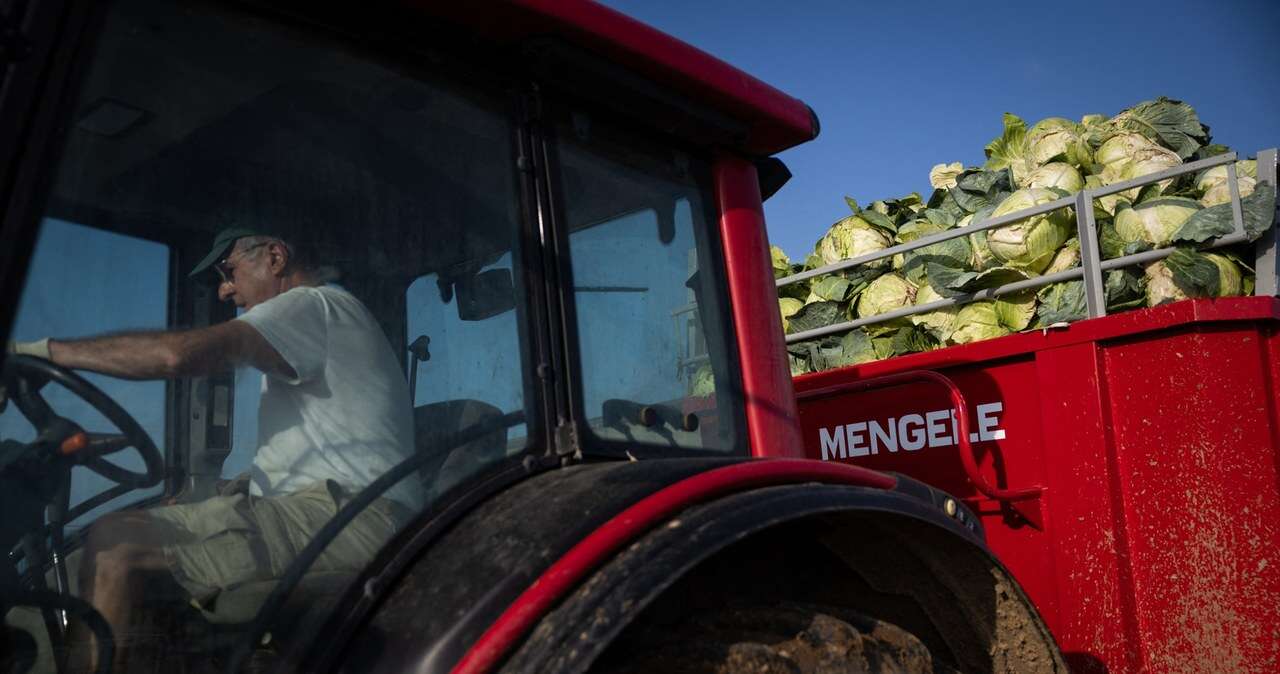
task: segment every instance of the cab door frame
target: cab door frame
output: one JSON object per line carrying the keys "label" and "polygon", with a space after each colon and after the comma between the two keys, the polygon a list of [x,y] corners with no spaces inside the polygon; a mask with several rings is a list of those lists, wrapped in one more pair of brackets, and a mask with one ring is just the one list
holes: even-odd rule
{"label": "cab door frame", "polygon": [[[62,149],[76,113],[75,103],[81,82],[91,64],[90,56],[111,3],[86,0],[0,0],[0,340],[9,340],[43,218],[46,213]],[[173,422],[184,417],[176,410],[175,387],[167,383],[165,397],[164,455],[167,467],[162,493],[131,504],[135,506],[164,500],[181,488],[188,460],[174,455],[174,434],[188,431]],[[171,268],[168,293],[169,313],[172,321],[175,285]],[[79,545],[79,535],[67,541],[72,548]],[[88,499],[95,502],[112,490]]]}
{"label": "cab door frame", "polygon": [[95,3],[72,0],[0,0],[0,243],[0,312],[0,339],[7,340],[17,308],[18,299],[54,171],[54,160],[72,113],[70,102],[84,59],[77,58],[89,45],[92,23],[102,15]]}

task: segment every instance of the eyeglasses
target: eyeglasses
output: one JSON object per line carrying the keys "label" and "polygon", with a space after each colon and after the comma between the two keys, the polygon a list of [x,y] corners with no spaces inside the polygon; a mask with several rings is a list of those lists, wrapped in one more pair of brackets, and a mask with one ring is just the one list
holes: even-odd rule
{"label": "eyeglasses", "polygon": [[[218,273],[223,283],[234,283],[234,271],[235,267],[231,262],[231,255],[228,256],[214,264],[214,268]],[[240,254],[239,258],[242,259],[250,252],[256,249],[268,245],[272,242],[261,242],[240,250]]]}

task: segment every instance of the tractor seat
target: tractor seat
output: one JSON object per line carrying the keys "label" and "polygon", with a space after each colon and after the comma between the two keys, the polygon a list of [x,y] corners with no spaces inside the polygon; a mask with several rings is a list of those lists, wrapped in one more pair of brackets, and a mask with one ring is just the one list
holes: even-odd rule
{"label": "tractor seat", "polygon": [[502,410],[488,403],[470,399],[457,399],[426,404],[414,408],[414,435],[416,452],[432,455],[419,471],[429,502],[478,470],[501,459],[506,451],[507,429],[500,429],[465,444],[449,449],[444,446],[454,434],[485,420],[502,416]]}

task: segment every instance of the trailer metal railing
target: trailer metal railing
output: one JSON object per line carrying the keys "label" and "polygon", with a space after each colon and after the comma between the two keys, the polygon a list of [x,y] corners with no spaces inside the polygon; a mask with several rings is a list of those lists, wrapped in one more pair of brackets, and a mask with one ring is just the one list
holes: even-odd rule
{"label": "trailer metal railing", "polygon": [[[1086,319],[1106,316],[1103,271],[1152,262],[1169,257],[1177,248],[1169,247],[1103,260],[1100,255],[1099,234],[1093,206],[1095,199],[1226,164],[1234,228],[1232,232],[1196,247],[1203,251],[1247,242],[1236,164],[1238,157],[1234,151],[1130,180],[1095,188],[1084,189],[1077,193],[1034,207],[943,232],[821,267],[778,279],[775,286],[781,287],[931,246],[938,243],[1011,224],[1035,216],[1065,208],[1074,208],[1080,245],[1080,265],[1074,268],[940,300],[787,335],[786,343],[791,344],[870,325],[1070,280],[1083,279],[1086,304]],[[1276,295],[1280,280],[1280,259],[1273,213],[1271,228],[1258,240],[1255,256],[1255,295]],[[1259,151],[1257,158],[1257,184],[1277,185],[1277,148]]]}

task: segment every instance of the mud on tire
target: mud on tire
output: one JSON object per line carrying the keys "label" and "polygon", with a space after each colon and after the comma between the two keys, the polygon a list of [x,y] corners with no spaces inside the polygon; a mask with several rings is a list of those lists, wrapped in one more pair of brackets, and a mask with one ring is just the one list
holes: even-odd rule
{"label": "mud on tire", "polygon": [[949,672],[956,671],[934,660],[928,649],[914,635],[892,624],[840,607],[793,603],[766,606],[716,609],[691,615],[674,624],[637,625],[624,643],[619,643],[592,671],[610,674],[639,674],[643,672],[775,674],[837,674],[902,672],[907,673]]}

